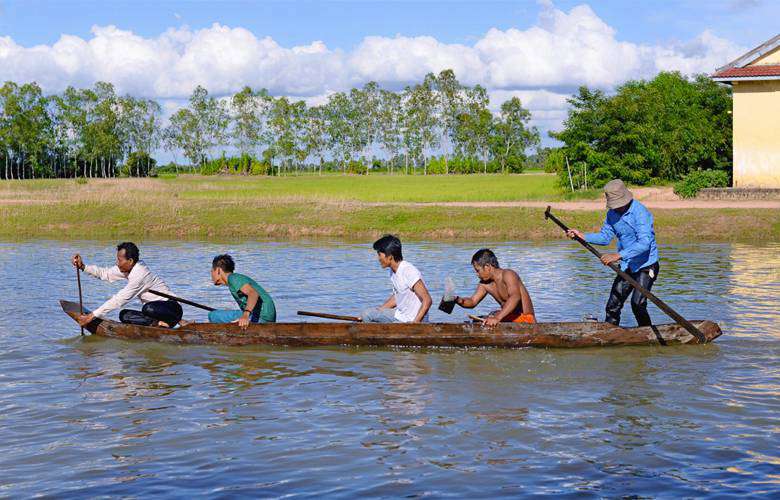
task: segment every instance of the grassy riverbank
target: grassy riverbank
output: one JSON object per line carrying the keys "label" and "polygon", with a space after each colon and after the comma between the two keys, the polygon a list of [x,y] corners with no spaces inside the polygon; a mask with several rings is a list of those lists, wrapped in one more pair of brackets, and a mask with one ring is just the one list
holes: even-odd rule
{"label": "grassy riverbank", "polygon": [[[329,237],[367,240],[388,231],[410,239],[507,240],[547,240],[561,237],[558,227],[544,220],[543,209],[534,207],[420,206],[409,203],[432,202],[557,201],[570,199],[555,188],[553,177],[541,173],[510,176],[408,176],[249,178],[228,178],[185,176],[173,179],[145,179],[89,180],[85,185],[72,180],[7,181],[0,183],[0,239],[11,240],[38,238],[65,239],[236,239]],[[708,209],[654,210],[657,231],[660,241],[780,241],[780,210]],[[562,214],[571,225],[588,229],[597,228],[603,217],[603,210],[572,210]],[[600,196],[592,191],[577,197]]]}
{"label": "grassy riverbank", "polygon": [[343,201],[370,202],[451,202],[543,200],[559,200],[594,196],[595,192],[562,193],[555,185],[556,176],[538,172],[518,175],[468,175],[446,176],[390,175],[348,176],[337,174],[272,177],[256,176],[216,176],[182,175],[170,178],[94,179],[47,179],[27,181],[0,181],[0,200],[25,199],[30,202],[60,201],[65,202],[89,201],[119,195],[131,195],[140,201],[151,196],[170,196],[190,200],[221,201],[256,199],[290,202],[301,201],[316,201],[326,202]]}

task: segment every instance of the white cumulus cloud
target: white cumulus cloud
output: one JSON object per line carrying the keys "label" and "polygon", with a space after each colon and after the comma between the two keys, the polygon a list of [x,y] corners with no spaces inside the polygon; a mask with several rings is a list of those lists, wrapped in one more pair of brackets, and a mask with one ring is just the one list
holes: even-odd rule
{"label": "white cumulus cloud", "polygon": [[303,97],[312,102],[320,102],[327,94],[371,81],[396,89],[422,79],[426,73],[452,68],[463,83],[484,85],[497,101],[516,94],[533,112],[536,120],[560,123],[566,107],[566,97],[576,86],[585,85],[609,89],[629,79],[651,77],[660,70],[678,70],[686,74],[709,73],[746,50],[707,31],[688,41],[653,45],[638,44],[618,39],[616,31],[585,4],[577,6],[567,12],[545,3],[536,24],[527,28],[491,29],[472,44],[445,43],[430,36],[367,36],[351,50],[331,48],[317,39],[303,46],[284,47],[270,37],[258,35],[246,29],[216,24],[203,29],[171,28],[157,36],[144,37],[115,26],[95,26],[87,39],[65,34],[51,45],[21,46],[10,37],[0,37],[0,80],[37,81],[48,92],[59,92],[69,85],[88,86],[99,80],[113,82],[119,92],[167,100],[184,100],[197,85],[203,85],[216,95],[228,95],[247,85],[267,88],[271,93]]}

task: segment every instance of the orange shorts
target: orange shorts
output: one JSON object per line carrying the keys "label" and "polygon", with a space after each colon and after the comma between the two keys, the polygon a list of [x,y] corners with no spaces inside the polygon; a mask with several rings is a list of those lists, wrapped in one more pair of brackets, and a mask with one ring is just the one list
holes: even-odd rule
{"label": "orange shorts", "polygon": [[504,318],[503,322],[523,323],[536,323],[535,315],[530,313],[522,313],[520,314],[513,314],[508,316]]}

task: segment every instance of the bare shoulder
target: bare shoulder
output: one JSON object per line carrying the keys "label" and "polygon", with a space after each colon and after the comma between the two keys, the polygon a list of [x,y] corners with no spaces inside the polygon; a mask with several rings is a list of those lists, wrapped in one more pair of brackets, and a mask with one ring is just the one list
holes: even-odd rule
{"label": "bare shoulder", "polygon": [[518,273],[515,271],[511,269],[503,269],[502,272],[502,276],[505,282],[522,281]]}

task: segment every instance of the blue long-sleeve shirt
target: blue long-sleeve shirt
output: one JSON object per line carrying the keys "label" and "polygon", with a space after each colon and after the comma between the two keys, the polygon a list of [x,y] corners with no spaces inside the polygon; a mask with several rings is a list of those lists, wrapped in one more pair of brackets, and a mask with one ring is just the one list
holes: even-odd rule
{"label": "blue long-sleeve shirt", "polygon": [[600,245],[609,245],[614,237],[618,237],[617,250],[621,257],[621,268],[624,272],[627,268],[633,272],[656,263],[658,259],[658,253],[653,224],[653,217],[649,210],[640,202],[633,200],[628,210],[622,214],[610,209],[607,213],[606,219],[599,233],[585,233],[585,240],[591,244]]}

